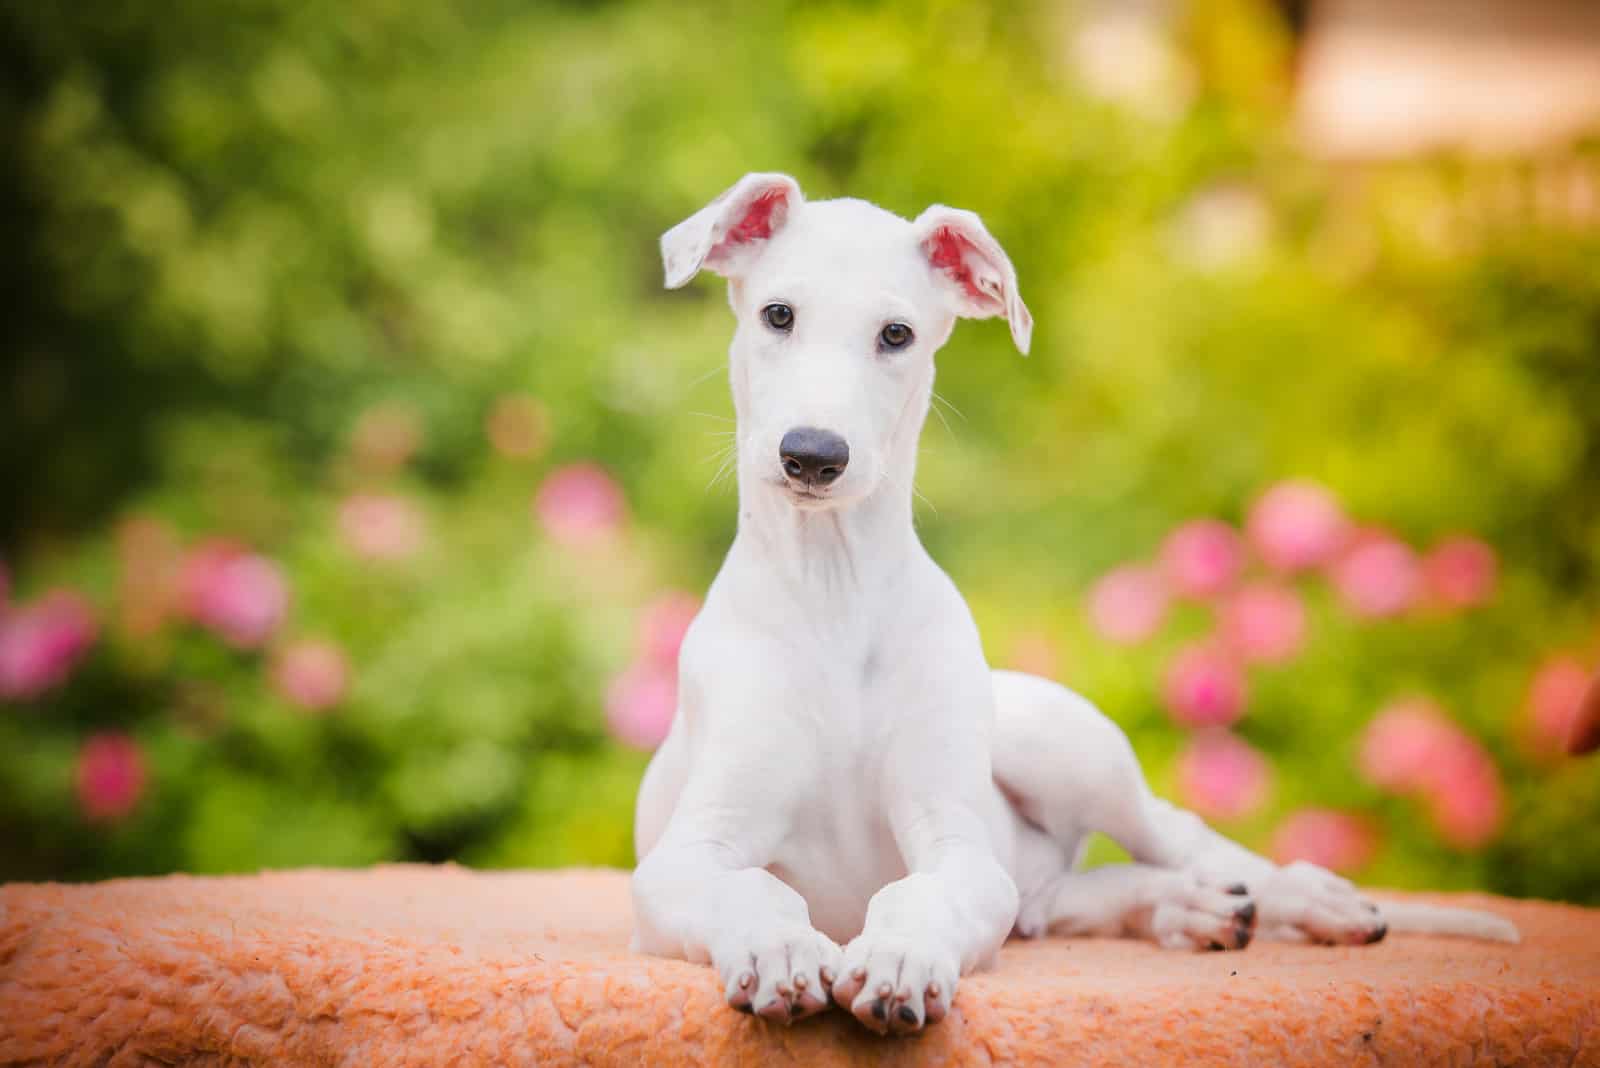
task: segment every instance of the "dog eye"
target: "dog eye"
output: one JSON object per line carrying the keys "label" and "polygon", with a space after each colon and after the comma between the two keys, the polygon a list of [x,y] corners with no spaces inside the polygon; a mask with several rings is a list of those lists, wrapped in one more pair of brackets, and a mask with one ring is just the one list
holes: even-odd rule
{"label": "dog eye", "polygon": [[768,326],[777,331],[786,333],[793,329],[794,313],[791,307],[781,302],[774,302],[764,307],[761,312],[761,317]]}
{"label": "dog eye", "polygon": [[889,350],[900,350],[910,344],[914,336],[912,329],[907,324],[900,322],[893,322],[886,325],[880,333],[879,338],[882,348]]}

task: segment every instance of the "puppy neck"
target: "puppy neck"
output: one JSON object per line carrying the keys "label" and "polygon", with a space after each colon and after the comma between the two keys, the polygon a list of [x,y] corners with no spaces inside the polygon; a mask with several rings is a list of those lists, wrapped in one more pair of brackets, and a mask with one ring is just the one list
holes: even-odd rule
{"label": "puppy neck", "polygon": [[886,474],[871,493],[847,506],[810,510],[797,507],[781,492],[745,471],[740,473],[738,531],[731,554],[750,553],[790,597],[838,608],[841,601],[869,594],[895,581],[923,551],[913,525],[912,493],[916,440],[913,434],[907,443],[896,443]]}

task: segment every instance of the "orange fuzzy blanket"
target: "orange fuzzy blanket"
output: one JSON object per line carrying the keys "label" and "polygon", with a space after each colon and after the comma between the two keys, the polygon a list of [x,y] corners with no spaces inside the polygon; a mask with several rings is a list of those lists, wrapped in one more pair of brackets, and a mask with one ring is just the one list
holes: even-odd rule
{"label": "orange fuzzy blanket", "polygon": [[1405,936],[1360,949],[1256,944],[1244,952],[1189,955],[1128,941],[1047,941],[1007,945],[998,971],[963,979],[951,1017],[919,1038],[877,1038],[837,1010],[787,1029],[725,1008],[709,968],[628,954],[629,907],[626,875],[618,872],[476,873],[456,868],[398,866],[360,872],[302,871],[247,877],[128,880],[88,886],[16,885],[0,888],[0,1064],[433,1065],[462,1064],[1106,1064],[1600,1064],[1600,911],[1479,896],[1433,897],[1495,911],[1519,923],[1525,940],[1519,947]]}

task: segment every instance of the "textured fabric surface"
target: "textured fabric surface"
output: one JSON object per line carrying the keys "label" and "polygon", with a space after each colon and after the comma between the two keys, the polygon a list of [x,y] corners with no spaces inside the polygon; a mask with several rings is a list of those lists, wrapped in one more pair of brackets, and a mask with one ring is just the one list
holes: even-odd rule
{"label": "textured fabric surface", "polygon": [[1362,949],[1258,944],[1240,953],[1179,954],[1127,940],[1051,940],[1007,945],[998,971],[963,979],[951,1018],[915,1039],[877,1038],[837,1010],[787,1029],[725,1008],[710,968],[630,955],[627,877],[620,872],[499,873],[403,866],[357,872],[305,871],[247,877],[128,880],[88,886],[14,885],[0,889],[0,1064],[592,1064],[596,1065],[833,1064],[1600,1064],[1600,911],[1459,894],[1430,899],[1492,909],[1521,925],[1525,942],[1512,946],[1407,936]]}

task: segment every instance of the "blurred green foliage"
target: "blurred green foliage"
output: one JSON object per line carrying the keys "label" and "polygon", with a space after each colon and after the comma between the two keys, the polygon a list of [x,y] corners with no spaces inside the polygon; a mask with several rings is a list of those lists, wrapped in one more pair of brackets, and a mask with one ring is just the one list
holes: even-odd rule
{"label": "blurred green foliage", "polygon": [[[1157,700],[1163,659],[1210,618],[1186,607],[1167,637],[1131,652],[1096,638],[1082,608],[1089,583],[1193,515],[1236,521],[1272,481],[1305,476],[1335,488],[1351,512],[1422,545],[1464,529],[1497,546],[1503,568],[1496,602],[1478,612],[1357,626],[1314,589],[1310,648],[1290,665],[1257,672],[1241,731],[1277,768],[1271,805],[1228,830],[1263,847],[1278,815],[1303,804],[1367,811],[1385,833],[1366,878],[1390,885],[1477,886],[1600,902],[1600,782],[1592,765],[1540,763],[1515,741],[1530,676],[1549,651],[1594,652],[1600,600],[1600,244],[1595,229],[1549,222],[1529,205],[1533,163],[1450,160],[1333,168],[1304,158],[1289,137],[1291,39],[1271,9],[1243,0],[1198,0],[1171,32],[1172,68],[1137,100],[1107,98],[1072,60],[1079,13],[1065,4],[527,4],[174,0],[167,4],[11,5],[4,11],[7,257],[12,332],[0,401],[0,543],[20,599],[60,584],[87,591],[104,612],[100,644],[66,686],[0,711],[0,876],[30,878],[453,858],[484,864],[631,863],[631,797],[645,758],[607,739],[602,694],[631,654],[637,608],[661,587],[704,588],[733,532],[732,490],[707,487],[730,408],[721,369],[730,326],[717,282],[663,293],[655,238],[750,169],[794,172],[810,196],[860,195],[910,217],[932,201],[977,209],[1012,255],[1039,327],[1027,362],[995,324],[963,325],[941,358],[939,391],[958,410],[930,420],[920,474],[920,533],[968,595],[997,663],[1027,634],[1061,649],[1061,675],[1126,725],[1161,788],[1181,739]],[[282,563],[293,597],[283,634],[333,638],[350,658],[351,691],[328,713],[299,712],[270,686],[268,658],[172,621],[150,634],[122,625],[118,533],[129,516],[156,517],[187,543],[224,534]],[[1469,856],[1443,845],[1408,803],[1386,798],[1351,772],[1359,729],[1386,700],[1432,693],[1497,757],[1513,805],[1506,831]],[[630,517],[623,539],[586,553],[544,536],[528,508],[547,471],[593,458],[624,486]],[[146,790],[126,820],[86,821],[72,794],[81,739],[109,727],[137,738],[149,765]],[[354,554],[339,533],[339,503],[354,491],[396,493],[420,507],[427,535],[417,554],[388,564]],[[484,422],[504,396],[540,402],[549,446],[520,459],[492,449]],[[373,410],[409,412],[419,443],[403,464],[364,463],[352,440]]]}

